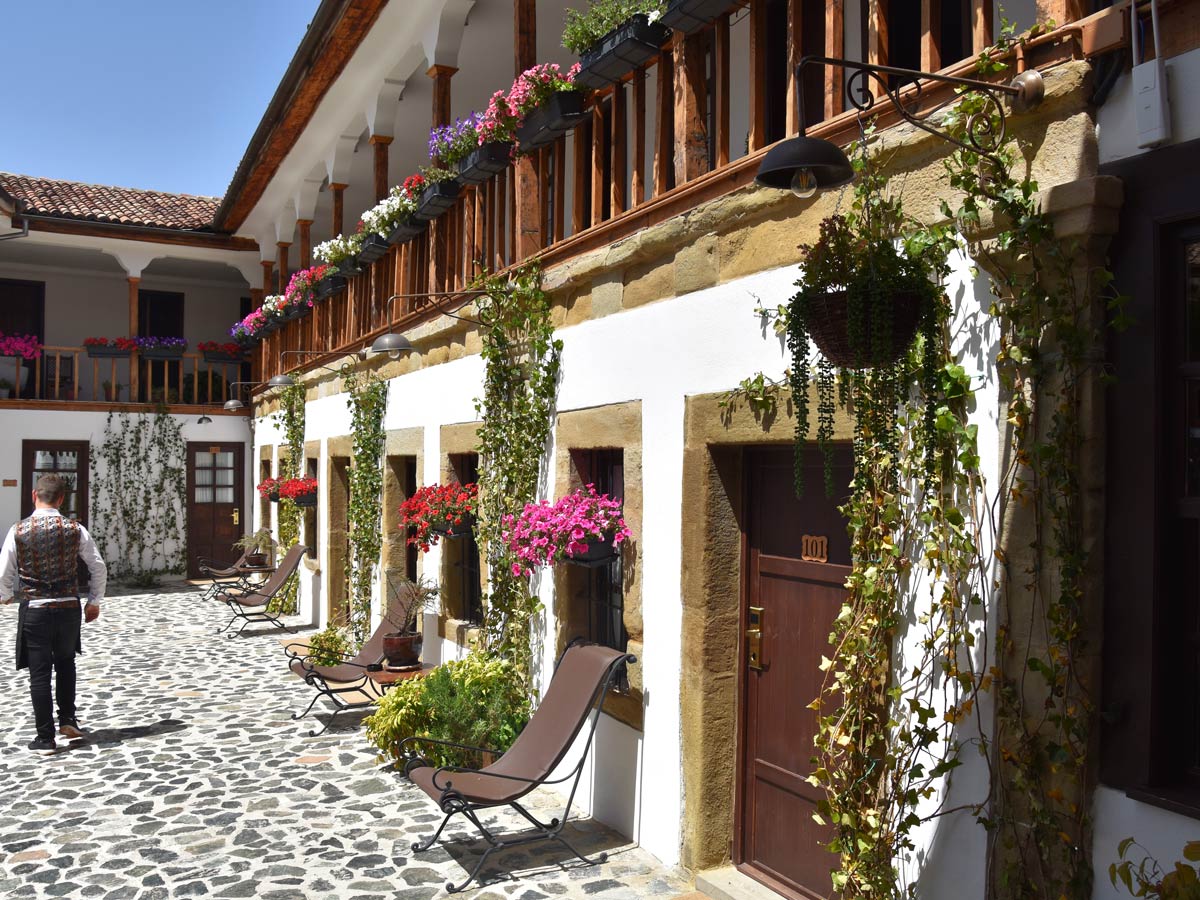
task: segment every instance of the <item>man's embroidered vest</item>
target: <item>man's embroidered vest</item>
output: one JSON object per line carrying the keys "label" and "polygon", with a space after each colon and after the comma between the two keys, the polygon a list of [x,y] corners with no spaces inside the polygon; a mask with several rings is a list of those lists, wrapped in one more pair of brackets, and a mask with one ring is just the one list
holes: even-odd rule
{"label": "man's embroidered vest", "polygon": [[81,536],[79,523],[62,516],[36,515],[18,522],[15,536],[19,577],[18,600],[78,598],[78,559]]}

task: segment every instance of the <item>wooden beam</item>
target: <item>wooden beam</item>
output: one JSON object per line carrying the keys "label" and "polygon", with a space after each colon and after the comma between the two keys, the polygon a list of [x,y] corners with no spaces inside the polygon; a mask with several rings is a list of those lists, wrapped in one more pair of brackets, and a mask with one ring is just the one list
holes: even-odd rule
{"label": "wooden beam", "polygon": [[[140,312],[139,307],[139,295],[140,277],[127,277],[128,291],[128,308],[129,328],[128,333],[130,337],[136,337],[139,333]],[[138,352],[135,348],[130,355],[130,377],[129,398],[131,402],[135,402],[139,397],[139,376],[140,360]]]}
{"label": "wooden beam", "polygon": [[767,88],[767,0],[750,0],[749,28],[750,32],[749,64],[750,68],[749,109],[750,117],[749,150],[752,152],[765,146],[766,140],[765,124],[766,120]]}
{"label": "wooden beam", "polygon": [[[971,0],[970,10],[973,52],[977,54],[991,46],[994,42],[994,35],[993,22],[994,17],[993,0]],[[1060,5],[1064,8],[1061,13],[1069,18],[1057,20],[1057,24],[1061,25],[1080,17],[1078,14],[1072,15],[1065,7],[1074,5],[1078,8],[1078,3],[1073,0],[1064,0]]]}
{"label": "wooden beam", "polygon": [[928,72],[937,72],[942,66],[942,56],[940,43],[941,27],[942,0],[921,0],[921,69]]}
{"label": "wooden beam", "polygon": [[645,69],[639,68],[633,74],[632,80],[633,94],[633,168],[631,180],[631,195],[630,206],[635,207],[645,200],[646,130],[645,126],[646,108],[646,86]]}
{"label": "wooden beam", "polygon": [[674,142],[675,184],[681,185],[705,173],[708,169],[706,74],[705,59],[705,34],[699,32],[685,37],[677,37],[674,44]]}
{"label": "wooden beam", "polygon": [[786,48],[787,56],[787,82],[785,120],[786,137],[798,134],[803,125],[799,120],[798,97],[802,87],[796,76],[796,69],[802,54],[802,29],[803,19],[802,0],[787,0]]}
{"label": "wooden beam", "polygon": [[373,156],[373,184],[376,204],[387,196],[389,189],[388,181],[389,147],[393,140],[392,136],[378,135],[372,135],[369,139],[374,151]]}
{"label": "wooden beam", "polygon": [[592,120],[591,177],[591,225],[596,225],[603,221],[603,205],[605,189],[603,174],[604,166],[604,127],[602,101],[598,96],[593,95]]}
{"label": "wooden beam", "polygon": [[660,51],[657,65],[656,90],[656,122],[653,193],[656,197],[669,191],[674,185],[674,81],[672,52],[668,51]]}
{"label": "wooden beam", "polygon": [[263,269],[263,279],[262,288],[265,294],[271,294],[273,286],[273,276],[274,260],[261,260],[261,265]]}
{"label": "wooden beam", "polygon": [[334,236],[344,234],[344,194],[347,184],[331,182],[329,185],[332,197],[332,212],[331,227]]}
{"label": "wooden beam", "polygon": [[258,243],[253,239],[224,234],[122,225],[118,224],[75,220],[62,218],[25,215],[13,217],[14,225],[20,225],[28,221],[31,231],[49,233],[113,238],[124,240],[162,244],[202,247],[213,249],[258,252]]}
{"label": "wooden beam", "polygon": [[626,208],[627,144],[627,113],[624,83],[618,81],[613,86],[610,129],[610,212],[613,217],[620,215]]}
{"label": "wooden beam", "polygon": [[565,222],[566,142],[565,136],[559,136],[553,146],[553,155],[554,187],[553,191],[554,201],[553,232],[550,236],[550,243],[563,239]]}
{"label": "wooden beam", "polygon": [[311,258],[311,227],[314,221],[310,219],[299,219],[297,222],[300,238],[300,264],[301,268],[306,269],[312,265]]}
{"label": "wooden beam", "polygon": [[730,37],[730,17],[727,12],[717,18],[714,29],[714,60],[716,151],[716,166],[720,167],[728,164],[730,156],[730,69],[731,62]]}
{"label": "wooden beam", "polygon": [[868,33],[868,63],[887,66],[889,58],[889,26],[888,22],[889,0],[867,0],[866,4],[868,13],[866,21]]}
{"label": "wooden beam", "polygon": [[536,0],[514,0],[514,76],[520,74],[535,65],[537,60],[536,23]]}
{"label": "wooden beam", "polygon": [[[844,58],[844,0],[827,0],[825,18],[825,34],[824,45],[825,55],[837,58]],[[844,71],[836,67],[825,67],[824,76],[824,118],[829,119],[842,112],[844,104]]]}
{"label": "wooden beam", "polygon": [[287,285],[289,262],[288,262],[290,242],[277,242],[278,253],[277,292],[282,295]]}
{"label": "wooden beam", "polygon": [[587,136],[587,130],[582,124],[573,131],[573,189],[572,220],[572,234],[577,234],[586,228],[588,224],[585,220],[587,194],[589,185],[590,159]]}
{"label": "wooden beam", "polygon": [[[446,290],[448,283],[448,268],[450,264],[449,245],[455,235],[450,229],[447,215],[432,221],[429,228],[430,250],[429,291],[438,292]],[[449,66],[435,65],[427,69],[427,75],[433,80],[431,123],[433,127],[449,125],[451,113],[451,79],[457,69]],[[433,159],[434,166],[440,164],[440,160]]]}

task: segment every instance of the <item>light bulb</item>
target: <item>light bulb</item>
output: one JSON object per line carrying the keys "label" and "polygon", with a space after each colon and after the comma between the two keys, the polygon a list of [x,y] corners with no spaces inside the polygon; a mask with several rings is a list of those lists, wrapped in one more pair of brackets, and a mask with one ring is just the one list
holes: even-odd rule
{"label": "light bulb", "polygon": [[790,184],[790,189],[794,196],[800,199],[808,199],[816,194],[818,187],[817,179],[810,168],[798,168],[792,178]]}
{"label": "light bulb", "polygon": [[401,356],[401,352],[398,350],[392,350],[388,352],[389,359],[394,360],[398,360]]}

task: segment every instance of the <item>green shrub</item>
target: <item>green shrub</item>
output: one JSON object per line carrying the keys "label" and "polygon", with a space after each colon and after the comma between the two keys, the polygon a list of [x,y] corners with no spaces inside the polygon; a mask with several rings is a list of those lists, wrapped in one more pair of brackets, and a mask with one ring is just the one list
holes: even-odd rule
{"label": "green shrub", "polygon": [[636,14],[646,14],[652,21],[658,18],[667,7],[667,0],[589,0],[587,10],[583,12],[573,9],[567,9],[562,44],[568,51],[580,56],[595,45],[601,38]]}
{"label": "green shrub", "polygon": [[[517,672],[509,661],[474,652],[461,661],[452,661],[437,667],[425,677],[406,680],[395,685],[378,703],[378,710],[365,719],[367,739],[387,757],[398,759],[400,741],[411,736],[428,737],[503,751],[510,746],[529,719],[530,709]],[[480,765],[476,754],[423,743],[419,748],[421,755],[436,765]]]}
{"label": "green shrub", "polygon": [[316,633],[309,638],[308,645],[308,657],[314,665],[325,666],[332,666],[343,662],[346,657],[350,655],[350,641],[344,630],[331,624],[322,631]]}

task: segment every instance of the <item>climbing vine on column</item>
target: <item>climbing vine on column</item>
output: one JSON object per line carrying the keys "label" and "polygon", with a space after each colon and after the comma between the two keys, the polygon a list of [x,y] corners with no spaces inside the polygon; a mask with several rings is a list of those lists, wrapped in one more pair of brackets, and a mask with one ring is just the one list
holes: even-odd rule
{"label": "climbing vine on column", "polygon": [[347,573],[351,603],[349,626],[352,638],[359,646],[365,641],[370,631],[372,601],[382,549],[382,519],[383,455],[385,440],[383,425],[387,399],[387,384],[370,372],[355,372],[345,376],[353,439],[353,456],[349,476],[348,536],[351,552]]}
{"label": "climbing vine on column", "polygon": [[184,572],[186,561],[186,471],[187,449],[179,422],[167,413],[131,414],[109,412],[100,444],[93,444],[90,459],[91,510],[90,528],[114,578],[152,586],[155,575]]}
{"label": "climbing vine on column", "polygon": [[[284,388],[280,397],[280,410],[287,451],[281,455],[279,462],[279,478],[300,478],[304,452],[306,387],[298,382]],[[278,503],[278,522],[279,542],[283,554],[300,540],[300,511],[291,498],[281,498]],[[299,576],[297,571],[270,602],[271,611],[294,615],[299,609]]]}
{"label": "climbing vine on column", "polygon": [[484,635],[486,649],[511,661],[532,693],[532,620],[541,608],[526,579],[520,575],[501,538],[504,516],[519,514],[526,504],[537,499],[540,469],[548,445],[563,343],[555,338],[548,295],[541,288],[541,268],[533,264],[505,277],[494,276],[482,279],[478,286],[490,292],[478,301],[485,375],[484,392],[475,405],[482,422],[478,434],[480,458],[478,530],[485,547],[489,573]]}

